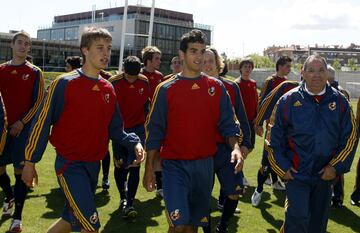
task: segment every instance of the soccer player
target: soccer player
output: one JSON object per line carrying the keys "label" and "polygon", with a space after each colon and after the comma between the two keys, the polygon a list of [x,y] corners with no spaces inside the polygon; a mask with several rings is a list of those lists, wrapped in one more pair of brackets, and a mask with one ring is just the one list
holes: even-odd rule
{"label": "soccer player", "polygon": [[176,56],[172,58],[171,62],[171,66],[170,66],[172,73],[167,75],[162,79],[165,80],[166,80],[170,78],[178,73],[180,73],[182,70],[182,62],[178,56]]}
{"label": "soccer player", "polygon": [[[106,155],[102,161],[101,160],[101,165],[103,174],[102,185],[103,190],[108,190],[110,187],[110,183],[108,175],[109,175],[110,163],[110,154],[108,150],[106,154]],[[66,65],[65,68],[66,72],[70,72],[77,69],[81,67],[82,62],[82,58],[79,56],[70,56],[72,57],[67,57],[65,61]],[[100,76],[105,79],[108,80],[112,75],[104,70],[100,70]]]}
{"label": "soccer player", "polygon": [[348,91],[341,86],[339,85],[338,81],[335,80],[335,76],[336,72],[334,68],[330,65],[327,66],[329,76],[328,81],[330,85],[331,86],[338,90],[350,101],[350,96]]}
{"label": "soccer player", "polygon": [[159,151],[162,147],[160,154],[162,161],[164,198],[170,233],[177,232],[196,233],[198,226],[207,226],[210,214],[210,200],[213,183],[213,156],[216,152],[216,136],[219,131],[231,150],[231,159],[234,163],[234,172],[238,172],[242,169],[243,159],[238,142],[239,138],[239,128],[234,119],[234,113],[232,109],[231,101],[223,85],[219,80],[201,74],[204,57],[206,39],[204,33],[198,30],[193,30],[181,36],[179,56],[183,63],[183,71],[175,76],[160,84],[156,89],[151,109],[145,125],[147,156],[143,184],[147,191],[155,190],[154,163],[155,157],[159,156]]}
{"label": "soccer player", "polygon": [[32,180],[36,173],[35,163],[39,162],[46,147],[51,128],[50,141],[56,151],[55,169],[58,181],[65,198],[64,210],[60,219],[55,222],[47,231],[51,233],[61,233],[73,231],[90,232],[98,232],[100,225],[94,199],[100,165],[99,161],[103,159],[108,149],[109,138],[135,151],[138,163],[144,158],[143,150],[138,137],[134,134],[128,134],[124,132],[122,119],[120,114],[115,92],[111,83],[102,78],[99,74],[101,69],[106,68],[110,58],[112,37],[106,29],[98,28],[86,28],[82,34],[80,44],[80,48],[83,57],[84,63],[82,68],[63,75],[59,77],[51,83],[48,93],[39,112],[38,112],[31,131],[26,148],[25,163],[22,178],[28,186],[32,186]]}
{"label": "soccer player", "polygon": [[[31,122],[42,101],[44,94],[44,80],[41,70],[25,60],[30,50],[31,42],[29,34],[23,31],[14,34],[11,44],[12,52],[12,60],[0,65],[0,89],[7,115],[8,125],[8,131],[5,148],[3,154],[0,158],[0,185],[4,192],[5,196],[5,201],[3,207],[3,216],[11,216],[12,208],[15,200],[15,210],[12,216],[13,219],[9,231],[12,232],[22,232],[22,226],[21,221],[23,208],[28,189],[25,184],[21,179],[23,165],[26,140],[29,133]],[[14,194],[10,185],[10,179],[6,172],[6,165],[12,163],[14,167],[15,179]]]}
{"label": "soccer player", "polygon": [[[337,176],[336,179],[335,183],[333,187],[332,203],[332,207],[339,208],[337,207],[342,207],[343,203],[344,195],[344,177],[343,175],[341,176]],[[328,76],[329,74],[328,80],[329,84],[333,87],[339,91],[346,97],[349,102],[350,100],[350,96],[348,92],[348,91],[339,85],[339,84],[335,79],[336,70],[330,65],[329,64],[327,68],[328,70]]]}
{"label": "soccer player", "polygon": [[[258,185],[253,194],[251,198],[252,205],[256,207],[260,204],[262,195],[263,187],[264,184],[270,173],[271,174],[272,182],[272,187],[277,190],[285,190],[284,185],[277,179],[276,173],[272,172],[271,168],[268,161],[268,154],[264,147],[262,157],[261,166],[258,172],[257,177],[257,181]],[[262,104],[263,101],[268,94],[281,83],[287,79],[286,75],[287,76],[291,70],[291,65],[292,59],[286,56],[281,56],[276,63],[276,74],[271,76],[266,79],[261,91],[259,100],[259,104]],[[256,134],[262,136],[261,132]]]}
{"label": "soccer player", "polygon": [[[161,61],[161,56],[162,54],[160,50],[155,46],[146,46],[142,51],[142,60],[144,64],[144,68],[141,71],[142,74],[146,76],[149,82],[151,99],[152,99],[157,85],[163,81],[163,75],[162,73],[158,71],[160,67]],[[157,182],[157,190],[156,195],[160,197],[163,197],[162,181],[161,162],[160,158],[158,157],[157,156],[155,163],[155,170],[154,170]]]}
{"label": "soccer player", "polygon": [[[126,132],[132,132],[138,135],[142,143],[144,143],[145,137],[145,132],[144,125],[149,108],[150,98],[150,90],[147,78],[140,74],[141,64],[140,59],[135,56],[129,56],[124,61],[124,73],[122,73],[112,77],[109,81],[113,84],[117,97]],[[134,166],[133,161],[136,160],[136,156],[133,150],[130,151],[125,147],[116,142],[112,142],[113,152],[120,161],[115,164],[114,175],[121,199],[120,204],[120,209],[122,210],[124,218],[135,218],[137,213],[133,206],[133,202],[138,188],[139,180],[140,165],[136,164]]]}
{"label": "soccer player", "polygon": [[160,67],[161,61],[161,56],[162,54],[160,50],[155,46],[146,46],[142,51],[142,60],[144,64],[144,68],[141,70],[141,74],[145,75],[148,79],[150,87],[151,95],[152,98],[153,96],[157,85],[163,81],[163,75],[162,73],[158,71]]}
{"label": "soccer player", "polygon": [[300,86],[288,92],[280,98],[271,116],[269,125],[270,129],[266,137],[266,148],[269,153],[269,161],[274,171],[282,178],[287,181],[286,188],[285,221],[280,232],[295,233],[301,232],[316,233],[325,233],[329,214],[332,186],[333,182],[337,175],[341,175],[349,171],[355,152],[357,144],[357,130],[354,116],[347,100],[340,92],[332,88],[327,83],[328,74],[326,60],[318,55],[310,55],[304,63],[302,74],[304,81]]}
{"label": "soccer player", "polygon": [[[255,142],[255,134],[253,122],[255,118],[257,113],[258,103],[258,96],[256,82],[250,77],[253,69],[254,68],[254,64],[252,60],[248,58],[244,58],[240,63],[240,72],[241,76],[235,80],[238,85],[240,89],[241,94],[243,98],[244,105],[249,123],[251,135],[251,143],[250,148],[254,148]],[[244,186],[250,186],[247,180],[244,175],[243,182]]]}
{"label": "soccer player", "polygon": [[[235,212],[241,192],[243,184],[243,177],[241,173],[234,174],[234,166],[229,159],[231,156],[231,149],[226,143],[223,137],[218,133],[217,140],[217,152],[214,158],[214,171],[220,181],[221,191],[225,197],[224,200],[219,200],[223,206],[221,218],[216,228],[216,232],[222,233],[223,232],[228,232],[227,228],[229,220]],[[241,146],[242,155],[245,159],[251,148],[251,136],[249,124],[244,106],[238,85],[234,81],[218,76],[223,66],[220,56],[215,48],[207,48],[205,52],[204,65],[203,70],[207,75],[218,78],[224,85],[230,97],[231,102],[234,108],[237,119],[240,121],[240,126],[243,136]],[[205,229],[204,232],[210,232],[210,229]]]}

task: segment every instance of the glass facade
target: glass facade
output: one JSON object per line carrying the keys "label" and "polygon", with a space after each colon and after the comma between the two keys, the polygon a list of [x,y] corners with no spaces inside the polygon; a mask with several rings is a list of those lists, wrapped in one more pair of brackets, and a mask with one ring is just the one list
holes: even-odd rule
{"label": "glass facade", "polygon": [[[162,52],[162,57],[161,70],[165,75],[170,71],[170,62],[173,57],[178,55],[180,39],[183,34],[195,28],[201,29],[207,36],[209,45],[211,41],[211,26],[195,24],[192,19],[192,15],[181,16],[181,12],[179,16],[172,17],[172,14],[178,15],[174,12],[163,10],[161,14],[155,14],[154,20],[153,31],[152,44],[158,47]],[[58,22],[54,22],[52,28],[42,29],[38,29],[38,39],[62,41],[71,41],[78,42],[79,29],[82,24],[91,24],[91,18],[82,19],[71,16],[64,15],[56,19]],[[128,13],[128,19],[134,19],[128,22],[127,30],[135,34],[126,36],[132,44],[125,44],[124,56],[135,55],[141,58],[141,50],[147,46],[147,36],[149,29],[149,25],[150,17],[149,13],[142,13],[140,11]],[[97,11],[95,22],[105,22],[114,21],[106,27],[113,35],[113,47],[117,50],[112,53],[110,66],[117,67],[119,59],[120,33],[113,31],[118,28],[117,25],[121,25],[123,16],[122,13],[117,13],[111,9],[105,9],[102,11]],[[61,60],[53,52],[48,52],[48,64],[52,64]],[[68,22],[59,22],[60,20]]]}

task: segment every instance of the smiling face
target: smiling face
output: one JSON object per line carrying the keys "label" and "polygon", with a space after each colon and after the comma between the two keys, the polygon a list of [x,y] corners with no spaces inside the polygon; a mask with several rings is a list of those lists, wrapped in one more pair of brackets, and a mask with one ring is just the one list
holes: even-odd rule
{"label": "smiling face", "polygon": [[314,58],[309,61],[305,67],[305,70],[302,71],[302,75],[309,91],[315,94],[317,94],[321,92],[325,87],[328,79],[328,74],[326,64],[320,59]]}
{"label": "smiling face", "polygon": [[147,67],[148,67],[152,70],[158,70],[160,68],[161,60],[161,54],[159,53],[154,53],[152,59],[147,61]]}
{"label": "smiling face", "polygon": [[184,52],[180,50],[179,54],[181,59],[183,62],[183,70],[192,74],[193,75],[200,75],[202,68],[204,60],[205,46],[205,44],[199,43],[188,43],[188,46],[186,52]]}
{"label": "smiling face", "polygon": [[85,58],[85,63],[87,63],[91,66],[98,70],[105,69],[108,65],[110,58],[112,45],[111,40],[103,38],[100,38],[95,40],[90,44],[89,48],[85,47],[82,48],[82,53],[84,54]]}
{"label": "smiling face", "polygon": [[25,36],[19,35],[16,39],[11,45],[13,56],[13,58],[26,61],[25,60],[30,50],[30,40],[29,38]]}

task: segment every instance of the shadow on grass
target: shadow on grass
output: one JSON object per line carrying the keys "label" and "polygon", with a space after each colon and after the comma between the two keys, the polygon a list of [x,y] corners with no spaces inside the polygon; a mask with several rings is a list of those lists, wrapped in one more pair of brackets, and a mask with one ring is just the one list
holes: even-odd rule
{"label": "shadow on grass", "polygon": [[96,206],[97,208],[102,207],[108,204],[110,200],[110,193],[106,190],[102,190],[101,192],[97,192],[95,195],[95,200]]}
{"label": "shadow on grass", "polygon": [[274,198],[274,199],[271,203],[275,204],[281,207],[284,207],[285,199],[286,199],[286,195],[285,191],[273,190],[273,193],[276,198]]}
{"label": "shadow on grass", "polygon": [[50,219],[56,219],[60,217],[63,209],[64,203],[64,198],[60,188],[54,188],[49,191],[51,192],[41,195],[28,194],[28,198],[37,197],[45,197],[46,199],[46,208],[51,210],[50,211],[46,212],[42,215],[43,218]]}
{"label": "shadow on grass", "polygon": [[[229,233],[236,232],[239,226],[238,223],[240,218],[240,214],[234,214],[234,215],[230,220],[228,228],[229,229]],[[211,232],[215,232],[217,224],[220,222],[221,216],[215,216],[217,217],[212,217],[210,218]],[[221,211],[217,209],[217,203],[218,199],[212,196],[211,197],[211,213],[217,212]],[[200,227],[198,232],[202,232],[202,228],[201,230]],[[239,206],[241,212],[241,206],[240,207]],[[241,203],[239,200],[239,204]]]}
{"label": "shadow on grass", "polygon": [[127,233],[147,233],[147,227],[156,226],[160,224],[155,220],[151,218],[155,217],[160,216],[164,208],[161,205],[161,198],[156,197],[143,202],[135,200],[134,207],[138,211],[138,215],[135,221],[129,221],[122,218],[122,214],[120,209],[118,209],[112,213],[109,221],[105,225],[101,232],[103,233],[120,232],[124,232],[125,228]]}
{"label": "shadow on grass", "polygon": [[[281,206],[285,205],[284,204],[285,198],[285,192],[276,190],[273,190],[274,197],[271,198],[271,194],[265,191],[263,192],[261,201],[258,207],[253,207],[259,209],[264,220],[266,221],[276,229],[280,229],[281,226],[283,222],[282,220],[275,219],[272,215],[268,210],[273,207],[273,205],[268,203],[270,201],[274,204]],[[240,199],[241,202],[247,203],[251,204],[251,197],[255,190],[255,187],[251,187],[247,188],[246,192]],[[272,229],[267,229],[267,232],[272,233],[277,232],[276,230]]]}
{"label": "shadow on grass", "polygon": [[[330,217],[329,218],[338,224],[341,225],[351,228],[353,232],[360,232],[360,217],[355,214],[352,210],[345,206],[340,207],[342,208],[332,208],[330,213]],[[356,208],[360,208],[358,207],[353,207]]]}

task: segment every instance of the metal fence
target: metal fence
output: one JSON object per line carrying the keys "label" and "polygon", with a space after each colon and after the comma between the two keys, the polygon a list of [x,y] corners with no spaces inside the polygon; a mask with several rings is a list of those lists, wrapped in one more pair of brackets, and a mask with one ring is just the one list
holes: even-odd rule
{"label": "metal fence", "polygon": [[[355,72],[337,71],[336,74],[336,79],[342,87],[346,89],[350,94],[351,99],[352,98],[358,98],[360,95],[360,72]],[[265,79],[275,73],[275,70],[258,69],[254,69],[251,76],[257,83],[257,87],[261,88],[265,81]],[[298,71],[292,71],[288,76],[289,80],[293,80],[300,81],[300,72]],[[237,77],[240,75],[239,71],[231,70],[227,73],[232,76]]]}

